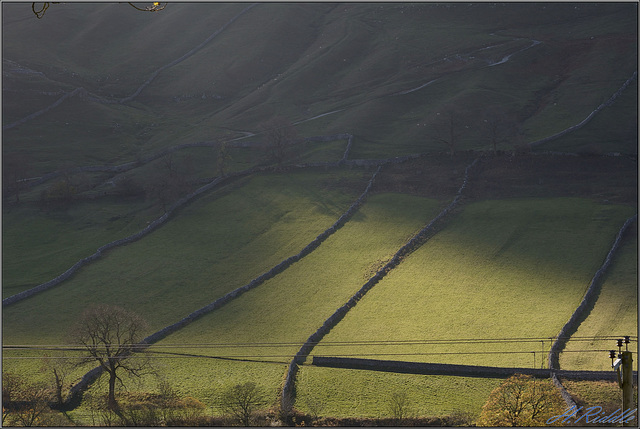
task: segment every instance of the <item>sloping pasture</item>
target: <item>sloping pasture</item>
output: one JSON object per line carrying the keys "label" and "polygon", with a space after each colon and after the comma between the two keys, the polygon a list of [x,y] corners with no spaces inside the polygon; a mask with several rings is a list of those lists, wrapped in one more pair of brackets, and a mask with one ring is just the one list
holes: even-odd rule
{"label": "sloping pasture", "polygon": [[[293,4],[258,4],[184,61],[164,70],[128,105],[101,105],[89,100],[69,100],[26,127],[11,130],[7,146],[13,150],[25,144],[38,146],[32,155],[49,153],[37,163],[77,159],[79,164],[131,157],[141,151],[173,145],[176,141],[214,139],[238,131],[259,131],[260,125],[274,116],[283,116],[295,122],[339,110],[334,116],[303,124],[304,131],[311,135],[349,131],[364,138],[368,145],[356,149],[361,156],[376,157],[442,149],[441,144],[428,130],[437,124],[437,113],[450,107],[458,117],[459,148],[487,148],[485,128],[479,113],[502,106],[523,125],[523,139],[530,141],[558,132],[582,119],[631,74],[637,62],[633,47],[636,25],[631,7],[586,6],[576,9],[562,4],[553,8],[539,4],[517,5],[511,9],[489,4],[363,4],[345,5]],[[7,5],[5,58],[46,74],[54,91],[63,86],[84,87],[91,93],[113,100],[132,94],[154,72],[189,52],[240,13],[246,5],[220,4],[174,5],[158,14],[135,13],[128,5],[55,5],[48,10],[49,20],[29,20],[30,9],[24,5]],[[28,98],[8,97],[10,112],[18,102],[22,112]],[[390,95],[418,88],[437,78],[436,84],[390,99]],[[174,37],[184,21],[189,22],[189,36]],[[24,33],[47,43],[25,43]],[[33,99],[31,112],[44,108],[44,103]],[[514,53],[507,62],[493,66],[487,65]],[[543,43],[522,51],[534,39]],[[115,121],[122,125],[116,133],[112,128]],[[78,33],[66,29],[83,27]],[[501,144],[511,150],[513,142]],[[78,152],[79,143],[88,150]]]}
{"label": "sloping pasture", "polygon": [[3,235],[2,253],[3,257],[2,290],[4,298],[50,280],[61,274],[79,260],[91,254],[102,245],[129,235],[142,229],[148,221],[158,214],[145,201],[139,202],[108,200],[97,200],[77,203],[69,207],[50,210],[45,209],[33,204],[25,204],[5,207],[2,215]]}
{"label": "sloping pasture", "polygon": [[[540,198],[487,201],[467,204],[447,227],[409,257],[368,294],[315,349],[313,354],[332,356],[347,354],[374,356],[387,353],[399,360],[502,366],[533,366],[533,351],[542,353],[551,344],[522,344],[476,345],[457,340],[467,339],[548,338],[554,337],[579,303],[594,273],[600,266],[621,225],[634,210],[629,207],[598,204],[586,199],[544,199]],[[350,344],[344,347],[330,346],[334,342],[407,341],[417,339],[444,341],[444,344],[374,345]],[[543,354],[537,354],[537,366],[541,366]],[[475,354],[489,349],[497,354]],[[497,352],[525,352],[501,354]]]}
{"label": "sloping pasture", "polygon": [[262,363],[241,362],[233,363],[212,359],[195,359],[176,358],[165,376],[186,391],[204,395],[209,385],[187,382],[190,374],[196,373],[217,380],[211,384],[219,385],[234,382],[254,381],[267,384],[274,403],[288,362],[311,332],[361,285],[374,269],[439,211],[439,203],[434,200],[397,194],[378,194],[370,197],[352,219],[314,251],[279,275],[210,314],[194,322],[151,347],[151,352],[171,352],[197,354],[240,360],[281,362],[280,371],[269,377],[261,376],[262,380],[254,380],[255,372],[246,369],[264,367]]}
{"label": "sloping pasture", "polygon": [[126,246],[114,249],[101,259],[81,269],[73,278],[42,294],[4,309],[5,344],[27,343],[31,344],[60,342],[70,325],[87,304],[99,302],[116,304],[135,309],[149,321],[151,332],[176,321],[233,289],[243,285],[301,249],[334,222],[363,190],[368,179],[361,181],[361,172],[344,172],[342,186],[335,186],[335,173],[330,177],[322,173],[312,174],[254,176],[230,193],[224,191],[210,193],[181,210],[172,221],[143,239]]}
{"label": "sloping pasture", "polygon": [[[546,357],[551,341],[578,305],[593,273],[599,268],[620,226],[633,211],[631,207],[598,204],[590,200],[574,198],[522,199],[470,202],[446,227],[377,284],[314,349],[312,355],[368,357],[380,359],[518,367],[546,367]],[[331,374],[319,379],[349,378],[348,385],[363,385],[364,374],[323,369]],[[308,383],[296,387],[300,398],[321,392],[325,387],[313,387]],[[331,402],[336,404],[352,401],[352,392]],[[378,392],[363,392],[363,401],[373,401]],[[540,338],[536,341],[504,341],[518,338]],[[315,368],[303,368],[303,374],[313,373]],[[303,385],[314,393],[305,393]]]}
{"label": "sloping pasture", "polygon": [[[561,369],[583,369],[607,371],[611,369],[611,363],[607,352],[589,353],[580,353],[583,349],[617,350],[616,341],[612,339],[607,340],[597,339],[596,337],[619,335],[621,339],[624,335],[638,336],[638,326],[637,303],[638,298],[637,277],[638,245],[637,226],[627,232],[602,284],[600,294],[593,309],[582,323],[574,335],[575,339],[570,340],[561,355],[560,364]],[[637,370],[638,362],[634,359],[634,370]],[[632,344],[632,349],[636,350],[636,344]]]}
{"label": "sloping pasture", "polygon": [[443,416],[459,414],[468,416],[473,420],[478,416],[491,391],[500,384],[503,380],[447,376],[432,376],[360,370],[328,368],[310,366],[306,365],[301,367],[297,377],[296,390],[296,408],[311,414],[317,413],[321,416],[352,417],[389,417],[391,398],[394,393],[407,392],[409,410],[412,415],[421,416]]}

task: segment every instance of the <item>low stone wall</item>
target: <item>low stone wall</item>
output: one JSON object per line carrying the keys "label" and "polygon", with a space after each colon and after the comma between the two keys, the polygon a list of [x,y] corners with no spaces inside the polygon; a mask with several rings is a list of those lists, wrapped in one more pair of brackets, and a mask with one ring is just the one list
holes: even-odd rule
{"label": "low stone wall", "polygon": [[581,302],[572,315],[567,323],[563,326],[551,348],[548,357],[549,368],[553,370],[560,370],[559,354],[564,348],[572,335],[575,333],[582,321],[584,321],[594,306],[598,298],[601,287],[601,280],[612,261],[613,257],[619,246],[624,234],[630,225],[637,220],[637,214],[632,217],[627,219],[619,231],[617,236],[603,264],[595,274]]}
{"label": "low stone wall", "polygon": [[479,160],[475,159],[465,170],[463,182],[453,201],[407,243],[399,249],[390,261],[373,276],[342,306],[335,311],[307,340],[296,354],[290,364],[283,389],[281,393],[281,405],[284,409],[286,404],[294,403],[292,395],[295,385],[295,378],[299,365],[303,364],[313,349],[331,329],[337,325],[357,302],[390,271],[398,265],[402,259],[424,243],[438,221],[444,217],[457,205],[468,182],[469,171]]}
{"label": "low stone wall", "polygon": [[378,169],[374,174],[369,181],[364,191],[359,197],[337,221],[331,226],[320,234],[298,253],[284,260],[265,273],[254,279],[249,283],[230,292],[206,306],[190,314],[178,322],[168,326],[146,338],[142,342],[151,344],[156,342],[202,316],[209,313],[222,306],[231,300],[256,287],[279,274],[315,250],[324,241],[346,223],[361,206],[369,192],[379,171]]}
{"label": "low stone wall", "polygon": [[529,146],[533,147],[561,137],[571,132],[578,130],[588,123],[593,117],[603,109],[613,104],[618,97],[629,85],[637,76],[637,71],[635,71],[631,77],[605,102],[601,104],[595,109],[583,120],[579,123],[551,136],[529,143]]}
{"label": "low stone wall", "polygon": [[[313,356],[312,366],[339,368],[369,370],[387,372],[432,375],[442,375],[487,378],[508,378],[515,374],[531,375],[536,378],[551,378],[554,373],[546,369],[542,369],[507,367],[497,367],[468,365],[446,364],[399,361],[353,358],[344,358]],[[617,381],[616,374],[612,371],[558,371],[558,375],[568,379],[577,380],[598,380]],[[633,375],[637,380],[637,371]]]}
{"label": "low stone wall", "polygon": [[[364,191],[339,219],[330,227],[320,234],[297,254],[284,260],[267,272],[259,276],[246,285],[238,288],[217,299],[213,302],[193,312],[174,324],[169,325],[143,339],[139,345],[150,345],[161,340],[167,336],[203,316],[217,309],[246,292],[253,289],[287,269],[291,265],[309,254],[348,221],[364,202],[381,168],[378,168],[369,181]],[[102,369],[98,366],[85,375],[79,383],[73,386],[70,392],[68,407],[76,407],[80,400],[83,392],[101,375]],[[288,372],[288,378],[297,371],[297,365]],[[196,191],[205,192],[207,187],[203,187]],[[174,206],[178,207],[184,203],[177,202]],[[290,385],[285,381],[285,386]]]}
{"label": "low stone wall", "polygon": [[177,209],[188,203],[201,194],[213,188],[223,181],[231,177],[235,177],[250,174],[248,171],[217,178],[184,197],[179,200],[170,207],[165,214],[155,220],[142,230],[127,237],[106,244],[97,249],[95,253],[77,262],[70,268],[60,275],[53,279],[37,286],[4,299],[3,302],[3,307],[10,305],[49,289],[67,280],[83,266],[101,257],[103,253],[115,247],[134,242],[145,236],[163,225]]}
{"label": "low stone wall", "polygon": [[2,131],[7,130],[22,124],[39,116],[46,113],[54,108],[58,106],[67,99],[79,94],[86,94],[86,89],[79,87],[68,93],[64,95],[55,102],[50,105],[19,120],[10,124],[3,126]]}
{"label": "low stone wall", "polygon": [[594,276],[581,302],[572,315],[567,323],[563,326],[551,347],[548,357],[548,365],[552,373],[551,377],[553,382],[559,390],[568,407],[575,406],[575,402],[571,396],[564,387],[558,376],[562,376],[563,371],[560,371],[559,356],[562,351],[571,337],[577,330],[579,326],[587,317],[594,307],[600,293],[601,285],[601,280],[612,261],[613,257],[619,246],[625,232],[631,224],[637,220],[637,214],[626,220],[619,232],[603,264],[598,270]]}

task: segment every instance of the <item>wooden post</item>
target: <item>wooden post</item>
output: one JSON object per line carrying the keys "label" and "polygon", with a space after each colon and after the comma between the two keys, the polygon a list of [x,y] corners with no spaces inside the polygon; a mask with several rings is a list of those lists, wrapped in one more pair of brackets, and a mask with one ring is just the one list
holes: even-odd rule
{"label": "wooden post", "polygon": [[[622,353],[622,371],[623,409],[623,413],[631,412],[634,408],[633,399],[633,365],[632,352],[626,351]],[[638,421],[634,419],[623,424],[623,426],[632,426],[637,427]]]}

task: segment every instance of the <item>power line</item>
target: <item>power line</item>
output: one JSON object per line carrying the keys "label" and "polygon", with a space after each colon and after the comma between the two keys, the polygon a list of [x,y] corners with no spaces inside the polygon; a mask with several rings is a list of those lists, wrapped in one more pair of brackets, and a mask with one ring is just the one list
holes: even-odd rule
{"label": "power line", "polygon": [[[517,337],[513,338],[478,338],[460,339],[456,338],[421,340],[370,340],[348,341],[322,341],[311,344],[322,346],[362,346],[373,345],[433,345],[480,344],[513,343],[519,343],[553,341],[560,337]],[[216,348],[233,347],[237,348],[244,347],[283,347],[300,346],[305,342],[259,342],[215,343],[149,344],[137,344],[126,346],[131,349],[142,348]],[[45,344],[39,345],[24,344],[20,345],[3,345],[3,349],[42,349],[47,348],[54,349],[58,348],[71,349],[79,348],[83,350],[86,346],[82,344]],[[607,341],[619,339],[621,336],[597,336],[593,337],[565,337],[571,341]],[[629,338],[637,340],[637,335]]]}
{"label": "power line", "polygon": [[[428,356],[451,355],[480,355],[503,354],[536,354],[541,353],[546,354],[546,351],[536,350],[529,350],[525,351],[487,351],[465,352],[425,352],[403,353],[368,353],[364,352],[360,353],[336,354],[330,357],[394,356]],[[167,358],[183,358],[238,359],[244,358],[248,359],[253,358],[292,358],[295,354],[283,354],[261,355],[256,354],[213,356],[166,352],[159,352],[149,351],[142,355],[135,355],[127,356],[126,359],[139,358],[152,358],[156,359]],[[593,349],[591,350],[566,350],[562,353],[588,353],[593,352],[602,353],[610,351],[603,349],[601,350]],[[3,359],[42,359],[42,356],[3,356]],[[76,356],[62,356],[60,357],[51,357],[54,359],[80,359]],[[156,354],[163,354],[171,356],[159,356]],[[86,357],[82,359],[93,360],[92,358]],[[315,355],[308,355],[312,357]]]}

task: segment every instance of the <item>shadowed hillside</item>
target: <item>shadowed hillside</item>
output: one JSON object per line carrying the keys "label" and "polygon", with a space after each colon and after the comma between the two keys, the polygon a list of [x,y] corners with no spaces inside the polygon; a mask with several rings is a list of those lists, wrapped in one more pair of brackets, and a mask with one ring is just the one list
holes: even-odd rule
{"label": "shadowed hillside", "polygon": [[[237,4],[174,4],[159,13],[143,13],[121,4],[64,4],[51,6],[42,20],[35,19],[29,8],[21,4],[4,4],[4,52],[3,119],[5,125],[48,106],[65,93],[82,86],[87,92],[28,123],[5,132],[5,151],[25,150],[24,142],[68,147],[66,158],[81,164],[132,160],[136,153],[181,142],[237,137],[243,132],[258,133],[261,124],[276,116],[285,117],[306,135],[351,132],[367,142],[354,148],[359,157],[376,157],[445,150],[452,121],[457,148],[490,149],[493,132],[487,124],[500,119],[500,147],[506,149],[551,135],[581,121],[625,82],[637,68],[636,4],[392,4],[384,3],[362,4],[294,3],[249,5]],[[636,124],[632,98],[610,107],[615,138],[607,142],[583,142],[577,149],[635,152]],[[123,104],[113,104],[132,95],[147,82],[137,96]],[[35,165],[51,161],[33,153]],[[45,129],[48,143],[37,142]],[[636,94],[634,83],[628,92]]]}

